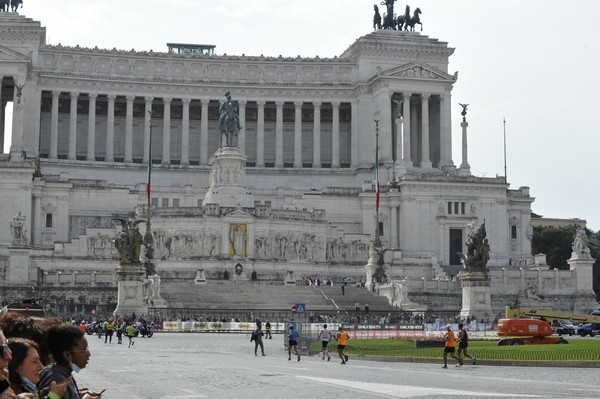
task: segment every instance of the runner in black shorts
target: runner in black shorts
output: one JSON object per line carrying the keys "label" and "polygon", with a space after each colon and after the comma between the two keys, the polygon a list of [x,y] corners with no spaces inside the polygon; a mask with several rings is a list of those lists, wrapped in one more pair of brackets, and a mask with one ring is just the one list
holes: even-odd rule
{"label": "runner in black shorts", "polygon": [[468,346],[468,336],[467,332],[463,328],[463,324],[461,322],[458,326],[459,328],[458,337],[459,343],[458,356],[462,365],[463,361],[463,357],[460,355],[463,354],[465,358],[466,356],[472,360],[472,364],[475,365],[476,363],[476,358],[470,355],[467,350]]}

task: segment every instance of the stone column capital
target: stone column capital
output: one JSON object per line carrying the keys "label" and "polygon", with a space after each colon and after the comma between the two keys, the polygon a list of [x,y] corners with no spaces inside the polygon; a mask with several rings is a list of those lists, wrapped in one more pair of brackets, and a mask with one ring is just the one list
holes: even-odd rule
{"label": "stone column capital", "polygon": [[80,93],[78,92],[70,92],[70,95],[71,99],[77,99]]}
{"label": "stone column capital", "polygon": [[128,95],[124,98],[126,98],[127,103],[133,103],[134,99],[135,101],[135,96],[133,95]]}
{"label": "stone column capital", "polygon": [[339,102],[333,102],[331,103],[333,108],[335,109],[339,108],[341,103]]}
{"label": "stone column capital", "polygon": [[96,93],[88,93],[88,98],[91,100],[96,100],[98,96],[98,94]]}
{"label": "stone column capital", "polygon": [[206,106],[210,103],[210,99],[202,99],[200,100],[202,105],[202,106]]}
{"label": "stone column capital", "polygon": [[279,101],[279,100],[275,102],[277,108],[282,108],[285,102],[283,101]]}
{"label": "stone column capital", "polygon": [[150,96],[148,96],[143,99],[145,99],[145,103],[148,103],[146,104],[150,103],[151,105],[152,101],[153,103],[154,97]]}
{"label": "stone column capital", "polygon": [[302,107],[303,103],[303,101],[295,101],[294,104],[296,108],[300,109]]}
{"label": "stone column capital", "polygon": [[237,100],[239,106],[241,107],[245,107],[247,103],[247,100]]}
{"label": "stone column capital", "polygon": [[320,101],[313,101],[313,107],[316,109],[320,109],[320,108],[322,104],[322,102]]}
{"label": "stone column capital", "polygon": [[187,98],[182,98],[181,100],[183,105],[187,106],[191,103],[191,99]]}
{"label": "stone column capital", "polygon": [[428,100],[431,96],[431,94],[427,93],[422,93],[420,94],[423,101]]}
{"label": "stone column capital", "polygon": [[108,96],[107,94],[107,100],[108,98],[109,102],[114,102],[117,96],[113,94],[109,94]]}
{"label": "stone column capital", "polygon": [[168,97],[163,97],[163,103],[166,105],[171,103],[173,99],[174,98]]}
{"label": "stone column capital", "polygon": [[56,90],[52,91],[53,98],[54,97],[59,97],[61,93],[61,91],[59,90]]}
{"label": "stone column capital", "polygon": [[266,101],[262,100],[258,100],[260,101],[257,101],[257,106],[260,107],[264,107],[266,105]]}

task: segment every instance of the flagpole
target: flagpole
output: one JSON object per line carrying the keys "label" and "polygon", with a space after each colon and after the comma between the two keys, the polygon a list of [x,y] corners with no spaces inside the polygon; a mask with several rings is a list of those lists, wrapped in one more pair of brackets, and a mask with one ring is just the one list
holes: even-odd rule
{"label": "flagpole", "polygon": [[[149,132],[148,155],[148,170],[146,190],[147,198],[146,219],[146,232],[144,237],[144,241],[146,249],[146,263],[152,263],[153,255],[153,238],[151,230],[151,212],[152,208],[151,199],[151,182],[152,160],[152,138],[153,116],[153,112],[148,110],[149,116]],[[147,269],[147,275],[149,270]]]}
{"label": "flagpole", "polygon": [[375,224],[376,222],[375,231],[375,238],[374,247],[381,247],[380,232],[379,208],[380,196],[379,170],[378,148],[379,144],[379,120],[375,119],[376,129],[376,138],[375,161],[375,177],[376,203],[376,207]]}

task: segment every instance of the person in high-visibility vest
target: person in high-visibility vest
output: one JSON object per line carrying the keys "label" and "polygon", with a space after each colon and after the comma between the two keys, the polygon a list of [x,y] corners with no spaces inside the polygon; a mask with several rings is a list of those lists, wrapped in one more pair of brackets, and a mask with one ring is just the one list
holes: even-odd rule
{"label": "person in high-visibility vest", "polygon": [[114,324],[112,320],[108,320],[106,323],[105,328],[105,343],[107,343],[107,339],[109,343],[112,343],[112,338],[114,330]]}
{"label": "person in high-visibility vest", "polygon": [[135,331],[135,327],[131,324],[128,324],[128,325],[125,330],[129,340],[129,344],[128,347],[130,348],[134,343],[133,339]]}

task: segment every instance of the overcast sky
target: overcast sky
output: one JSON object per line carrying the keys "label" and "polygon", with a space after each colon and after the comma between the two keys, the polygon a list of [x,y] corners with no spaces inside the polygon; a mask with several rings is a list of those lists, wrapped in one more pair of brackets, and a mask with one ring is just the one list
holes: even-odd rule
{"label": "overcast sky", "polygon": [[[600,230],[599,185],[597,181],[600,107],[600,0],[561,1],[555,0],[420,0],[416,2],[396,2],[395,10],[401,14],[407,4],[421,9],[422,34],[446,42],[456,50],[450,61],[449,73],[460,72],[452,96],[453,158],[458,167],[461,161],[460,103],[469,103],[469,161],[473,174],[483,176],[504,175],[502,118],[506,120],[508,181],[513,189],[528,185],[534,198],[532,211],[547,217],[587,219],[589,229]],[[25,7],[18,12],[43,23],[47,27],[47,43],[89,47],[165,51],[167,42],[215,44],[217,54],[283,56],[310,56],[331,57],[341,54],[354,40],[372,31],[373,0],[301,0],[297,1],[245,0],[216,1],[212,0],[101,0],[25,0]]]}

